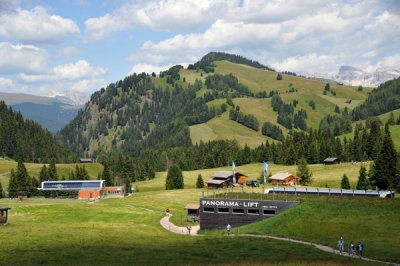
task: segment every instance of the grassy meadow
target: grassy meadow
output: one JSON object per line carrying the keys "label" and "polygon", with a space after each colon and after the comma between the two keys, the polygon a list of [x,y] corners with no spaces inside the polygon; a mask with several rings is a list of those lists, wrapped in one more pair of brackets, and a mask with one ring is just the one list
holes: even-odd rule
{"label": "grassy meadow", "polygon": [[[159,222],[168,207],[173,215],[170,221],[179,226],[186,226],[186,211],[182,209],[186,203],[197,203],[204,189],[196,189],[195,184],[198,174],[202,174],[204,180],[208,181],[215,172],[222,170],[231,170],[231,167],[183,172],[185,183],[185,190],[164,190],[166,172],[158,172],[154,180],[137,182],[133,184],[139,190],[131,196],[119,199],[102,199],[95,203],[74,199],[54,199],[34,198],[21,202],[10,199],[0,199],[0,207],[11,207],[8,225],[0,227],[0,252],[1,264],[14,265],[58,264],[63,265],[158,264],[227,264],[250,265],[256,264],[309,265],[367,264],[367,262],[351,259],[320,251],[313,247],[292,243],[261,238],[239,237],[226,237],[224,231],[209,231],[197,237],[173,234],[162,228]],[[399,198],[393,199],[299,196],[300,205],[267,220],[234,229],[233,233],[267,234],[288,237],[322,244],[334,247],[338,237],[342,236],[347,240],[363,241],[368,257],[384,260],[394,260],[400,263],[400,252],[394,248],[398,243],[399,235],[398,228],[400,216]],[[337,187],[344,172],[348,175],[351,184],[355,184],[358,175],[359,165],[342,164],[333,166],[309,165],[314,174],[314,185]],[[236,171],[244,173],[252,179],[258,178],[263,168],[262,164],[250,164],[236,167]],[[294,172],[294,166],[272,165],[268,168],[273,174],[279,171]],[[95,164],[85,164],[92,177],[96,177],[101,167]],[[16,162],[0,162],[0,173],[7,173]],[[254,192],[250,197],[260,199],[261,188],[250,189],[245,187],[243,192]],[[38,173],[42,165],[26,164],[30,174]],[[76,165],[57,165],[59,173],[67,173]],[[263,199],[270,199],[272,195],[262,195]],[[290,250],[290,256],[284,251]],[[235,190],[241,192],[240,187]]]}
{"label": "grassy meadow", "polygon": [[[226,61],[216,61],[215,73],[227,75],[231,73],[237,77],[239,82],[249,87],[250,90],[255,93],[265,91],[268,93],[273,90],[279,91],[282,99],[285,103],[292,103],[294,99],[298,101],[295,112],[301,109],[306,110],[308,116],[306,120],[308,128],[318,128],[321,119],[329,114],[335,114],[334,111],[336,104],[342,109],[346,107],[352,109],[363,102],[367,98],[370,88],[365,88],[360,93],[355,86],[330,85],[332,90],[336,92],[335,96],[329,92],[325,95],[323,95],[324,88],[326,83],[320,81],[282,74],[283,80],[276,80],[277,73],[275,72],[258,69],[244,65],[236,64]],[[205,123],[196,125],[190,127],[192,142],[197,144],[201,140],[204,142],[217,139],[237,139],[241,145],[257,146],[266,137],[261,135],[261,128],[263,123],[267,121],[276,125],[282,129],[285,135],[287,133],[287,129],[277,123],[277,113],[272,110],[270,98],[262,99],[244,97],[232,99],[235,105],[240,106],[240,110],[246,114],[252,114],[258,118],[260,125],[259,133],[245,127],[240,127],[233,122],[229,120],[228,112]],[[207,74],[190,70],[180,69],[181,81],[185,78],[187,83],[193,83],[197,79],[204,81]],[[219,107],[227,99],[217,99],[208,103],[209,106]],[[207,90],[205,87],[196,93],[198,97],[202,96]],[[316,105],[315,111],[308,105],[312,99]],[[353,100],[351,104],[344,103],[349,99]],[[287,92],[293,88],[295,88],[295,92]]]}
{"label": "grassy meadow", "polygon": [[[348,176],[351,186],[355,186],[357,182],[361,165],[364,164],[369,169],[370,162],[364,163],[342,163],[338,165],[326,165],[320,164],[308,165],[313,174],[313,182],[311,187],[319,187],[340,188],[340,183],[344,173]],[[228,166],[226,167],[188,171],[183,171],[185,188],[191,189],[196,187],[196,183],[198,175],[201,174],[205,182],[213,178],[211,176],[219,171],[232,171],[232,167]],[[165,183],[167,172],[157,172],[155,179],[152,180],[133,183],[133,185],[139,187],[140,192],[149,191],[154,191],[163,190],[165,187]],[[258,179],[263,172],[263,163],[254,163],[235,167],[235,171],[242,173],[248,176],[248,179]],[[275,174],[279,172],[286,172],[295,173],[295,169],[294,165],[286,165],[270,164],[268,168],[268,173]],[[255,188],[254,191],[260,192],[262,188]],[[251,189],[245,187],[245,191],[247,188],[250,192]]]}
{"label": "grassy meadow", "polygon": [[[182,209],[185,202],[198,201],[200,191],[187,189],[179,191],[140,192],[128,198],[118,199],[104,199],[96,203],[67,199],[29,199],[23,202],[5,199],[0,199],[0,206],[11,206],[9,225],[0,227],[0,250],[1,264],[10,265],[29,265],[46,264],[69,265],[141,265],[222,264],[251,265],[257,264],[324,265],[349,264],[368,264],[368,263],[323,252],[313,247],[280,241],[245,237],[227,237],[219,234],[194,237],[172,234],[160,226],[159,221],[163,216],[165,208],[170,208],[173,214]],[[290,256],[284,251],[290,249]]]}

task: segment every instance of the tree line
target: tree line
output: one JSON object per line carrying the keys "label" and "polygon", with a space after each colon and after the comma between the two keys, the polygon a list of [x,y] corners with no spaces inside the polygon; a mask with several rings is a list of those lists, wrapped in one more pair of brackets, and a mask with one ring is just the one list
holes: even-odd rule
{"label": "tree line", "polygon": [[25,120],[20,112],[15,112],[12,108],[7,106],[4,101],[0,101],[0,152],[2,157],[8,157],[18,161],[41,163],[47,163],[53,158],[58,162],[62,162],[66,163],[71,162],[77,162],[77,157],[71,151],[66,148],[57,140],[53,136],[47,129],[43,129],[41,125],[31,120],[27,119]]}

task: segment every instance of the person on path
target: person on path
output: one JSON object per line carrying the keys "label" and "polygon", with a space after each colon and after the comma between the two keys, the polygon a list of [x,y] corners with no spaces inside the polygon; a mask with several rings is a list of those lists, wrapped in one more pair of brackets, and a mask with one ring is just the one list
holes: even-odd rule
{"label": "person on path", "polygon": [[362,246],[361,242],[358,242],[357,248],[359,257],[361,258],[362,257],[363,249],[363,244]]}
{"label": "person on path", "polygon": [[228,235],[229,237],[230,234],[231,226],[229,223],[226,228]]}
{"label": "person on path", "polygon": [[350,256],[354,256],[354,246],[353,241],[351,241],[348,248],[348,252],[349,256],[352,255]]}
{"label": "person on path", "polygon": [[190,236],[191,226],[190,225],[187,226],[188,233]]}
{"label": "person on path", "polygon": [[342,236],[338,242],[338,247],[340,254],[344,251],[344,242]]}

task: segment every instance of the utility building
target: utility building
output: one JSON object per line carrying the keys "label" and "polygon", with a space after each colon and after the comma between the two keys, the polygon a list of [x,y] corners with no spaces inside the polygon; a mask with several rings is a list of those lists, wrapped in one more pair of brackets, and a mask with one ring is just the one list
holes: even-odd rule
{"label": "utility building", "polygon": [[124,187],[105,187],[105,180],[70,180],[68,181],[45,181],[41,183],[41,188],[38,190],[49,191],[53,191],[53,196],[54,198],[57,191],[74,191],[78,192],[79,199],[97,199],[101,197],[124,197]]}

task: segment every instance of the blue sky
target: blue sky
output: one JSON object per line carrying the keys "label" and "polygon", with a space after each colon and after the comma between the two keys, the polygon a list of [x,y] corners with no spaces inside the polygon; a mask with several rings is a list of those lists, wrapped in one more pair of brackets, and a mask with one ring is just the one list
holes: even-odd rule
{"label": "blue sky", "polygon": [[239,54],[283,71],[287,70],[299,73],[336,73],[341,65],[351,65],[366,71],[373,71],[378,67],[400,69],[400,2],[395,0],[362,0],[342,1],[306,0],[302,1],[288,0],[242,0],[204,0],[200,1],[178,0],[139,0],[135,1],[113,0],[59,0],[55,1],[37,0],[1,0],[0,5],[0,92],[22,92],[43,95],[53,91],[75,90],[91,93],[134,72],[157,72],[175,64],[193,63],[210,51],[221,51]]}

